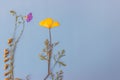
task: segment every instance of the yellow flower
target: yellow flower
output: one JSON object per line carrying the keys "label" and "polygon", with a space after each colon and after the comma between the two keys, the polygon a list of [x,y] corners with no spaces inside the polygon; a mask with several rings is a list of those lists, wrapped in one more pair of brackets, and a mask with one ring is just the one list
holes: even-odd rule
{"label": "yellow flower", "polygon": [[40,22],[39,21],[39,25],[49,29],[54,28],[60,25],[59,22],[55,21],[51,18],[47,18],[45,19]]}

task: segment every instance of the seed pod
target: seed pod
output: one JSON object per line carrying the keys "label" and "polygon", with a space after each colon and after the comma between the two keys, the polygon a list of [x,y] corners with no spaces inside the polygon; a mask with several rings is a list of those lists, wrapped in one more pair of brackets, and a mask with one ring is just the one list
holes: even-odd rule
{"label": "seed pod", "polygon": [[11,44],[13,42],[13,38],[9,38],[8,40],[8,44]]}
{"label": "seed pod", "polygon": [[17,80],[21,80],[23,79],[17,78],[14,79]]}
{"label": "seed pod", "polygon": [[10,58],[10,60],[13,60],[13,57],[15,56],[11,55]]}
{"label": "seed pod", "polygon": [[4,80],[11,80],[9,78],[5,78]]}
{"label": "seed pod", "polygon": [[4,54],[9,54],[9,53],[8,49],[4,49]]}
{"label": "seed pod", "polygon": [[10,72],[6,72],[5,74],[4,72],[4,76],[6,76],[10,74]]}
{"label": "seed pod", "polygon": [[10,65],[6,64],[4,66],[4,70],[8,69],[8,66]]}
{"label": "seed pod", "polygon": [[5,59],[8,55],[9,54],[4,54],[3,56]]}
{"label": "seed pod", "polygon": [[9,61],[9,58],[5,58],[4,61],[5,62]]}

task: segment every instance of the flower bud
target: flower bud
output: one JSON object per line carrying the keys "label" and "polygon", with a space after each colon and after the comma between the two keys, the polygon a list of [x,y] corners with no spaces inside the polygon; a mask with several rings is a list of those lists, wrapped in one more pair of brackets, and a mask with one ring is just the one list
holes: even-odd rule
{"label": "flower bud", "polygon": [[13,38],[9,38],[8,40],[8,44],[11,44],[13,42]]}
{"label": "flower bud", "polygon": [[4,61],[5,62],[9,61],[9,58],[5,58]]}
{"label": "flower bud", "polygon": [[8,49],[4,49],[4,53],[6,54],[10,54],[9,53]]}
{"label": "flower bud", "polygon": [[4,72],[4,76],[6,76],[10,74],[10,72],[6,72],[5,74]]}
{"label": "flower bud", "polygon": [[4,80],[11,80],[9,78],[5,78]]}
{"label": "flower bud", "polygon": [[4,66],[4,70],[8,69],[8,66],[10,65],[6,64]]}

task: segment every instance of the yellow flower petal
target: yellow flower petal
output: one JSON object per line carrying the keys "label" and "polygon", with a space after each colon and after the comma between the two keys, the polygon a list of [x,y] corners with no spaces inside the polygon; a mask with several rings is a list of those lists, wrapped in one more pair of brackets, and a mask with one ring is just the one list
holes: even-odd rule
{"label": "yellow flower petal", "polygon": [[56,27],[60,25],[59,22],[55,21],[54,23],[53,21],[52,27],[50,28],[52,28]]}
{"label": "yellow flower petal", "polygon": [[44,20],[43,20],[39,23],[41,27],[42,26],[47,28],[51,28],[53,22],[52,18],[48,18]]}
{"label": "yellow flower petal", "polygon": [[60,25],[59,22],[55,21],[51,18],[47,18],[43,20],[39,23],[39,25],[49,29],[56,27]]}

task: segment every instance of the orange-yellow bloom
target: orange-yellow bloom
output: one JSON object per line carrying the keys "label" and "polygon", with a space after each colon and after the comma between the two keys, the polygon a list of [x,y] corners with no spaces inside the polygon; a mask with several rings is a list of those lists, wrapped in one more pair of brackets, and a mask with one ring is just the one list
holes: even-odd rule
{"label": "orange-yellow bloom", "polygon": [[45,19],[40,22],[39,21],[39,25],[49,29],[54,28],[60,25],[59,22],[55,21],[51,18],[47,18]]}

